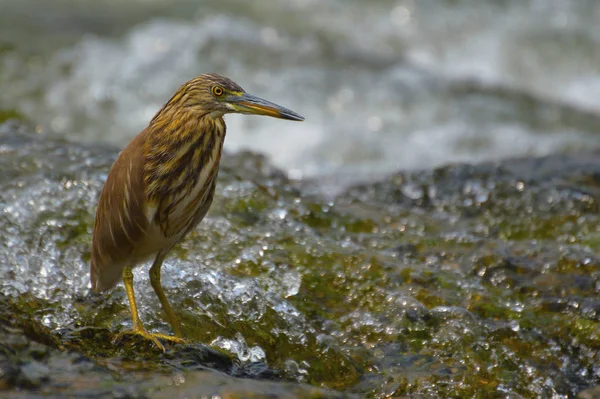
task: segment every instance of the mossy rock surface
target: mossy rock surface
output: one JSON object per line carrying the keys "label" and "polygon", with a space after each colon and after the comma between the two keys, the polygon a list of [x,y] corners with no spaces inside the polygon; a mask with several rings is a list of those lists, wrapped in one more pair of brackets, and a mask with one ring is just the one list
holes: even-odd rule
{"label": "mossy rock surface", "polygon": [[[0,125],[0,292],[1,350],[0,388],[11,398],[85,392],[92,398],[107,395],[162,397],[216,392],[224,397],[391,397],[438,398],[505,397],[573,397],[600,384],[600,229],[598,207],[600,196],[600,155],[592,153],[518,159],[478,165],[452,165],[430,171],[400,172],[384,180],[351,188],[332,199],[315,195],[313,182],[291,182],[264,158],[250,153],[224,156],[214,205],[206,219],[170,256],[163,267],[164,288],[184,326],[188,345],[168,345],[164,354],[145,341],[129,337],[115,343],[113,338],[131,322],[123,288],[99,296],[88,292],[89,251],[96,200],[118,150],[109,146],[75,144],[31,132],[29,127],[13,120]],[[135,284],[142,319],[150,331],[171,332],[148,283],[146,266],[135,270]]]}

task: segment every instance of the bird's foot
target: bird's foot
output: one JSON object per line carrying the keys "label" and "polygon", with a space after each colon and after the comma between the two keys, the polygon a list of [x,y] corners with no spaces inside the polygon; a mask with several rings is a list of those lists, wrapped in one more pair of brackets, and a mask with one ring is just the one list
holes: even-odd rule
{"label": "bird's foot", "polygon": [[160,339],[165,340],[178,344],[182,344],[187,342],[185,338],[175,336],[160,334],[151,334],[155,337]]}
{"label": "bird's foot", "polygon": [[153,342],[158,348],[164,352],[166,351],[164,345],[160,341],[160,339],[170,341],[174,343],[184,343],[185,339],[178,337],[161,334],[150,333],[142,327],[138,327],[130,330],[126,330],[121,332],[115,337],[113,341],[114,343],[118,342],[122,339],[124,335],[138,335],[144,338]]}

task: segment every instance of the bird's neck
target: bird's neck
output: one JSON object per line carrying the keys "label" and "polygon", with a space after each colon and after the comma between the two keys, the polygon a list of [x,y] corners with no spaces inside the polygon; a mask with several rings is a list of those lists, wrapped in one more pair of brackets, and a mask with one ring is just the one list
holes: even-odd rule
{"label": "bird's neck", "polygon": [[154,145],[151,146],[159,152],[178,150],[192,146],[196,146],[213,140],[222,142],[224,140],[226,129],[224,120],[221,113],[203,113],[195,111],[191,112],[184,109],[173,109],[165,107],[155,116],[147,128],[149,137],[149,141]]}
{"label": "bird's neck", "polygon": [[189,181],[194,180],[203,167],[209,165],[218,166],[220,159],[226,131],[225,122],[221,116],[215,117],[209,114],[200,115],[179,110],[171,115],[157,115],[148,126],[147,138],[144,153],[146,161],[145,176],[148,197],[157,197],[171,194],[164,191],[170,188],[175,189]]}

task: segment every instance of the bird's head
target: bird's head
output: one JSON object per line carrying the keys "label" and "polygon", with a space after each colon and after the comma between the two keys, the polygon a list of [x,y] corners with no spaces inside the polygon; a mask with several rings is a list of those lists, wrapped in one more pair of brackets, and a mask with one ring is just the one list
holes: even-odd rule
{"label": "bird's head", "polygon": [[223,76],[216,74],[203,74],[185,83],[167,104],[182,107],[191,112],[216,118],[228,113],[234,113],[264,115],[288,120],[301,121],[305,118],[286,108],[245,92],[238,84]]}

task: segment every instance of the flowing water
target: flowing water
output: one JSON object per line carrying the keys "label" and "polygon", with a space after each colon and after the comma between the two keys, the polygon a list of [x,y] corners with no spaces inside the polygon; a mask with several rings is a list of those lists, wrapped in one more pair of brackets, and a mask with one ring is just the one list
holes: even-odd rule
{"label": "flowing water", "polygon": [[595,125],[585,119],[600,106],[600,25],[600,4],[592,0],[571,2],[561,0],[453,1],[346,1],[289,0],[180,2],[129,0],[78,1],[60,0],[41,6],[35,0],[3,0],[5,12],[0,17],[0,48],[6,48],[0,63],[0,107],[16,108],[45,130],[70,139],[125,144],[139,131],[182,82],[203,72],[216,71],[231,77],[249,91],[286,105],[307,117],[304,124],[285,124],[259,118],[229,117],[228,150],[250,149],[264,153],[293,177],[318,177],[336,188],[347,183],[374,178],[399,169],[429,168],[456,161],[479,161],[517,155],[538,155],[597,146]]}
{"label": "flowing water", "polygon": [[[600,261],[598,132],[600,128],[600,3],[585,0],[341,1],[293,0],[268,1],[54,0],[0,0],[0,367],[0,386],[11,398],[82,392],[91,397],[118,395],[162,397],[206,394],[288,397],[436,397],[569,398],[600,383]],[[163,282],[191,343],[159,355],[150,345],[132,339],[113,346],[111,339],[131,322],[122,287],[105,296],[89,294],[89,250],[96,199],[116,154],[147,122],[182,81],[209,70],[232,77],[248,91],[291,108],[307,117],[303,124],[229,114],[225,157],[214,206],[206,219],[165,262]],[[143,319],[152,331],[170,332],[147,281],[147,268],[138,268],[135,281]],[[476,165],[445,165],[461,161]]]}

